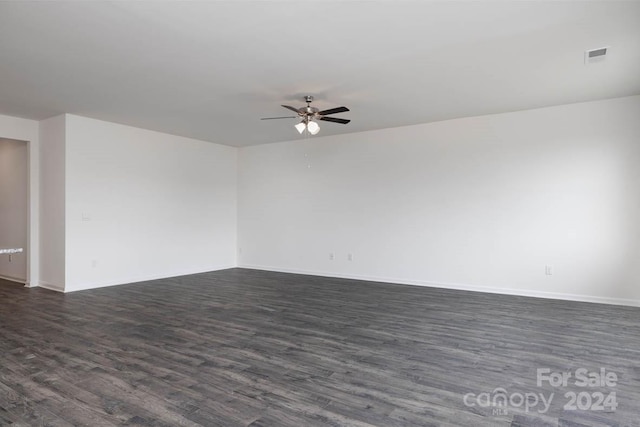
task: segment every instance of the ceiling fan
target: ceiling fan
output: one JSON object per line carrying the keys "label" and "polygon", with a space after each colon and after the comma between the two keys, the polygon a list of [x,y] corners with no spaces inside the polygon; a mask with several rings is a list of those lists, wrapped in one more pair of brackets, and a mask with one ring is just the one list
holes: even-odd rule
{"label": "ceiling fan", "polygon": [[313,100],[313,96],[305,96],[306,107],[297,108],[286,105],[281,106],[295,112],[298,115],[294,116],[275,117],[261,118],[261,120],[286,119],[289,118],[299,118],[302,120],[295,127],[301,135],[305,129],[313,135],[317,134],[319,132],[320,128],[317,122],[319,120],[342,124],[347,124],[351,120],[332,117],[326,117],[330,115],[350,111],[348,108],[343,106],[320,111],[318,108],[309,106]]}

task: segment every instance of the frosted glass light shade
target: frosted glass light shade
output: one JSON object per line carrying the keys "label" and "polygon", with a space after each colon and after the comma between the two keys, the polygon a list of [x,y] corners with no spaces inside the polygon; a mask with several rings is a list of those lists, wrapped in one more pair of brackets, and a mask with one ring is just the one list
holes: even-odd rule
{"label": "frosted glass light shade", "polygon": [[296,130],[301,134],[304,132],[306,126],[304,122],[302,122],[295,125]]}
{"label": "frosted glass light shade", "polygon": [[313,135],[317,134],[318,133],[320,129],[319,125],[315,122],[314,121],[310,121],[307,126],[308,131]]}

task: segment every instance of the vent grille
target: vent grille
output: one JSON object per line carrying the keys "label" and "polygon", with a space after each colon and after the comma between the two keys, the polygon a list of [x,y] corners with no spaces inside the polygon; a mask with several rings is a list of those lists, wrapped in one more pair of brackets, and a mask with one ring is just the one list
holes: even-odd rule
{"label": "vent grille", "polygon": [[589,58],[593,58],[595,57],[602,56],[606,55],[607,51],[607,48],[601,48],[589,51],[588,50],[588,54]]}
{"label": "vent grille", "polygon": [[605,60],[608,52],[608,47],[602,47],[585,51],[585,55],[584,56],[586,65],[597,62],[601,62]]}

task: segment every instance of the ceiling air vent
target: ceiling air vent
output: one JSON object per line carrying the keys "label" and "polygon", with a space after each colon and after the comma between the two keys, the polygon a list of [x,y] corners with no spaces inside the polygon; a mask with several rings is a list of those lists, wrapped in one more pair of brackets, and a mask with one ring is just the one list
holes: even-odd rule
{"label": "ceiling air vent", "polygon": [[593,63],[600,62],[604,61],[607,55],[608,51],[608,47],[601,47],[603,48],[598,48],[585,51],[584,60],[585,58],[585,66]]}

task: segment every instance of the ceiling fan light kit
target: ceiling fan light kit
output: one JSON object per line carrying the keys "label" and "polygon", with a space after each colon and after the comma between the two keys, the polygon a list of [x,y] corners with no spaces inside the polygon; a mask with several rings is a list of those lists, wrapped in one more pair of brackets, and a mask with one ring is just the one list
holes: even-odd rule
{"label": "ceiling fan light kit", "polygon": [[304,122],[300,122],[294,126],[298,131],[301,135],[303,133],[306,128],[306,124]]}
{"label": "ceiling fan light kit", "polygon": [[306,130],[312,135],[316,135],[320,131],[320,127],[317,122],[319,120],[342,124],[347,124],[351,120],[332,117],[326,117],[329,115],[350,111],[348,108],[343,106],[321,111],[317,108],[310,105],[313,100],[313,96],[305,96],[306,107],[297,108],[286,105],[281,106],[297,113],[297,116],[277,117],[262,118],[261,120],[266,120],[290,118],[300,118],[301,122],[295,125],[296,130],[301,134]]}
{"label": "ceiling fan light kit", "polygon": [[314,121],[309,121],[307,124],[307,130],[313,135],[317,134],[319,132],[320,128],[318,124]]}

